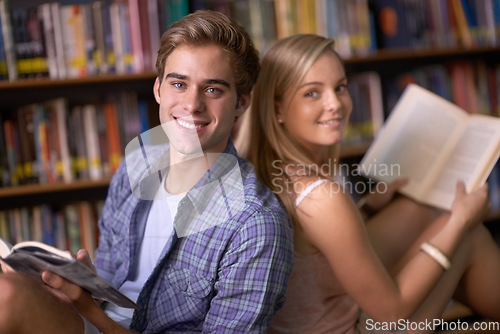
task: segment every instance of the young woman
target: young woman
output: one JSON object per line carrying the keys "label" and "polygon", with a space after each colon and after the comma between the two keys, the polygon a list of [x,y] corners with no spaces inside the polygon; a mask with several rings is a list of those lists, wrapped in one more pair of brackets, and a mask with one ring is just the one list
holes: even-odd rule
{"label": "young woman", "polygon": [[[336,162],[338,148],[352,109],[352,103],[347,87],[348,82],[342,61],[335,52],[333,41],[316,35],[296,35],[276,42],[264,57],[260,74],[256,85],[249,117],[243,123],[238,140],[241,150],[255,166],[261,181],[274,190],[287,208],[295,227],[295,256],[285,304],[272,321],[270,333],[351,333],[379,329],[396,329],[401,330],[424,329],[425,320],[439,319],[451,298],[456,298],[488,318],[500,321],[500,251],[481,221],[487,211],[487,186],[467,194],[462,183],[457,184],[456,196],[450,214],[441,215],[402,196],[394,197],[395,190],[404,185],[404,179],[389,185],[387,193],[371,195],[362,200],[379,211],[370,218],[356,206],[338,181],[337,169],[328,165]],[[242,141],[248,143],[246,149],[241,146]]]}

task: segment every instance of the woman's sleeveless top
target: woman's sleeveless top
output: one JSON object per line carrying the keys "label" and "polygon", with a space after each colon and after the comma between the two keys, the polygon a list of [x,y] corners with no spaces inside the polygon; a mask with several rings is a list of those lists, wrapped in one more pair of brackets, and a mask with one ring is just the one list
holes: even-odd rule
{"label": "woman's sleeveless top", "polygon": [[[340,285],[337,280],[326,258],[319,252],[311,255],[295,252],[292,271],[288,281],[286,302],[273,318],[269,333],[354,333],[359,316],[359,310],[357,306]],[[310,184],[297,198],[296,203],[297,207],[303,199],[315,188],[328,180],[322,179]]]}

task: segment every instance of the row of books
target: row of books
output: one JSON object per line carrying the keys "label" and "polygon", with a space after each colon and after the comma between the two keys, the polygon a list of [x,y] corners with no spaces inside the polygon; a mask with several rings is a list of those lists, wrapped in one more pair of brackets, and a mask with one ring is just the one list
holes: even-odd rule
{"label": "row of books", "polygon": [[62,2],[49,2],[33,7],[15,7],[16,2],[7,0],[0,0],[0,78],[14,80],[21,78],[49,77],[53,79],[70,78],[109,73],[129,73],[150,71],[154,70],[161,33],[172,23],[188,13],[187,1],[153,0],[104,0],[100,1],[86,0]]}
{"label": "row of books", "polygon": [[81,248],[88,249],[93,258],[93,251],[97,248],[98,234],[97,222],[102,210],[103,201],[90,202],[84,201],[80,201],[57,207],[46,205],[47,204],[31,207],[24,207],[0,211],[0,237],[13,244],[23,241],[28,240],[40,241],[63,250],[70,250],[74,255]]}
{"label": "row of books", "polygon": [[349,78],[349,83],[348,87],[353,104],[353,108],[347,128],[343,139],[342,144],[348,146],[354,146],[369,142],[373,139],[381,127],[384,121],[384,109],[382,99],[382,84],[380,76],[377,72],[365,72],[353,74]]}
{"label": "row of books", "polygon": [[470,113],[479,113],[496,116],[500,116],[500,65],[490,65],[481,60],[469,61],[451,61],[444,63],[415,68],[393,77],[381,79],[380,74],[373,72],[355,73],[349,76],[349,90],[353,104],[353,109],[350,120],[343,142],[345,146],[357,145],[369,142],[373,139],[404,90],[409,83],[415,83],[432,91],[452,102]]}
{"label": "row of books", "polygon": [[430,1],[414,0],[227,0],[192,0],[194,10],[207,8],[224,12],[234,17],[250,32],[255,43],[261,50],[265,50],[274,40],[298,33],[314,33],[335,39],[338,52],[344,57],[366,55],[378,49],[398,48],[499,46],[500,40],[500,0],[436,0]]}
{"label": "row of books", "polygon": [[442,96],[470,113],[479,113],[496,116],[500,116],[500,64],[488,64],[481,60],[472,61],[464,60],[459,60],[416,68],[402,73],[388,81],[384,82],[385,86],[385,94],[386,110],[390,112],[408,83],[415,83],[424,87]]}
{"label": "row of books", "polygon": [[138,100],[136,93],[125,92],[109,96],[107,102],[92,104],[69,106],[67,100],[63,98],[22,106],[13,112],[0,114],[0,185],[4,187],[35,183],[46,184],[58,182],[70,182],[76,179],[92,179],[96,180],[110,177],[120,164],[126,144],[140,133],[149,129],[148,103]]}
{"label": "row of books", "polygon": [[461,46],[465,47],[482,46],[498,46],[500,42],[500,1],[496,0],[435,0],[431,1],[409,0],[370,0],[370,5],[373,11],[378,41],[380,48],[405,47],[450,47]]}
{"label": "row of books", "polygon": [[0,78],[14,80],[18,78],[41,77],[59,78],[76,77],[106,73],[117,73],[140,72],[153,70],[161,34],[175,21],[191,12],[201,9],[209,9],[223,12],[235,18],[249,32],[258,48],[264,52],[276,39],[297,33],[314,33],[335,38],[339,53],[344,57],[367,54],[377,49],[400,47],[449,47],[498,46],[500,42],[500,0],[435,0],[431,1],[411,0],[191,0],[82,0],[66,2],[50,2],[29,8],[19,7],[11,0],[0,0]]}

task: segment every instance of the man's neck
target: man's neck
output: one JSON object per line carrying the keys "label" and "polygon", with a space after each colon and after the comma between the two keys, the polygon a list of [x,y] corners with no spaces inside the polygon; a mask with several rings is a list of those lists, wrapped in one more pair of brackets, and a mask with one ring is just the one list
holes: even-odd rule
{"label": "man's neck", "polygon": [[178,194],[185,193],[191,189],[201,178],[214,163],[221,154],[222,153],[202,153],[188,156],[180,154],[174,150],[171,150],[170,159],[170,168],[165,183],[165,189],[172,194]]}

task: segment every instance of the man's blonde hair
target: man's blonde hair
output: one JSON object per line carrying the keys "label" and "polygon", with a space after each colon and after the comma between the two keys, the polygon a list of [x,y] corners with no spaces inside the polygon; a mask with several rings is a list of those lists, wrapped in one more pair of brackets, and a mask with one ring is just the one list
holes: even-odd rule
{"label": "man's blonde hair", "polygon": [[157,74],[161,84],[163,78],[165,74],[165,65],[168,57],[176,47],[183,45],[187,45],[195,47],[211,45],[215,45],[219,46],[229,54],[235,77],[236,87],[238,96],[250,93],[256,81],[260,68],[258,51],[255,48],[247,32],[234,20],[219,12],[206,10],[201,10],[186,16],[173,24],[162,36],[156,62]]}

